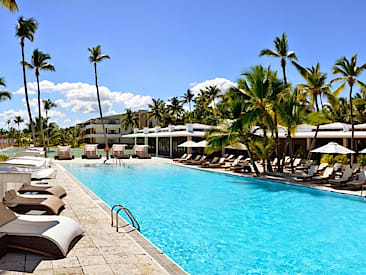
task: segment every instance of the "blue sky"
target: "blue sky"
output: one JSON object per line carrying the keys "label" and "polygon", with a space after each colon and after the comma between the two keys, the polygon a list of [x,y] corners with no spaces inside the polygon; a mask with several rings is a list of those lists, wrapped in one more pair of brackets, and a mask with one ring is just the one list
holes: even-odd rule
{"label": "blue sky", "polygon": [[[278,60],[265,57],[259,59],[258,54],[262,48],[273,48],[272,40],[283,32],[287,33],[291,50],[295,51],[301,65],[310,66],[319,61],[322,69],[332,77],[330,70],[336,59],[344,55],[349,56],[358,53],[360,62],[366,62],[364,26],[364,13],[366,5],[363,1],[242,1],[156,0],[120,1],[70,0],[57,1],[37,0],[18,0],[20,12],[13,14],[0,8],[0,76],[5,77],[8,91],[16,92],[11,102],[0,102],[0,128],[9,117],[21,113],[27,119],[21,90],[23,81],[20,60],[20,46],[14,32],[18,16],[33,17],[40,23],[33,43],[26,41],[26,56],[29,61],[33,50],[37,48],[51,55],[56,72],[41,72],[43,98],[50,98],[60,104],[51,118],[63,126],[97,116],[95,99],[93,67],[88,60],[87,48],[100,44],[103,52],[110,55],[111,59],[98,66],[100,86],[105,86],[102,93],[104,111],[109,114],[120,112],[129,107],[137,109],[145,107],[151,97],[166,99],[181,95],[188,89],[199,83],[219,78],[219,84],[224,86],[238,78],[240,73],[257,64],[271,65],[273,69],[280,69]],[[297,73],[289,64],[287,77],[295,84],[302,82]],[[35,81],[33,73],[28,70],[28,82]]]}

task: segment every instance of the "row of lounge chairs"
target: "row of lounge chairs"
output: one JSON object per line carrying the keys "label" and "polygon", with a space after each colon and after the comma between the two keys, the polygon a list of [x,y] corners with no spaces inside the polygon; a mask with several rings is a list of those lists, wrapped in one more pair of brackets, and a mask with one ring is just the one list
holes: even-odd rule
{"label": "row of lounge chairs", "polygon": [[237,172],[243,171],[246,172],[251,172],[251,167],[248,159],[243,159],[243,155],[238,156],[236,159],[234,155],[227,155],[223,157],[214,157],[210,160],[207,159],[207,156],[203,155],[196,155],[194,158],[192,154],[184,154],[180,158],[172,160],[175,162],[187,165],[195,165],[199,166],[203,168],[221,168],[232,171]]}
{"label": "row of lounge chairs", "polygon": [[[85,144],[83,154],[81,159],[101,159],[102,156],[98,153],[98,144]],[[111,149],[111,158],[122,159],[129,159],[131,156],[125,153],[125,149],[126,145],[120,144],[114,144]],[[58,145],[57,148],[57,154],[54,159],[61,160],[71,160],[75,158],[71,153],[71,146],[62,146]],[[134,147],[132,156],[142,159],[151,159],[151,155],[147,154],[144,147],[142,151],[140,148]]]}
{"label": "row of lounge chairs", "polygon": [[[40,254],[48,257],[57,258],[65,257],[72,246],[84,234],[81,226],[72,219],[67,217],[56,216],[64,209],[65,204],[62,198],[67,195],[65,190],[60,186],[50,186],[44,182],[37,184],[33,184],[34,173],[38,171],[39,179],[54,178],[56,174],[55,169],[51,168],[51,160],[43,158],[40,149],[37,157],[36,149],[30,149],[29,155],[24,149],[21,157],[15,157],[1,163],[0,168],[0,186],[1,190],[0,215],[0,233],[6,234],[7,246],[10,248],[15,248]],[[51,174],[42,172],[44,170],[55,170]],[[31,210],[33,215],[27,215]]]}
{"label": "row of lounge chairs", "polygon": [[310,181],[317,184],[330,184],[331,187],[337,189],[346,189],[355,191],[360,190],[364,186],[366,186],[366,170],[360,170],[360,164],[355,164],[351,167],[347,166],[349,165],[344,166],[341,164],[337,163],[333,166],[328,166],[328,163],[323,163],[319,165],[311,165],[306,174],[295,174],[294,179],[301,181]]}

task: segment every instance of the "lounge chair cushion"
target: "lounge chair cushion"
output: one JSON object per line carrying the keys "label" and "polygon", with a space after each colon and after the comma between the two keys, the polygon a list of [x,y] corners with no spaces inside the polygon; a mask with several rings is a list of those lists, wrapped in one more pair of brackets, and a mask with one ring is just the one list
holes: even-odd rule
{"label": "lounge chair cushion", "polygon": [[11,221],[16,219],[17,217],[14,212],[9,209],[4,205],[1,202],[0,204],[0,227],[10,222]]}

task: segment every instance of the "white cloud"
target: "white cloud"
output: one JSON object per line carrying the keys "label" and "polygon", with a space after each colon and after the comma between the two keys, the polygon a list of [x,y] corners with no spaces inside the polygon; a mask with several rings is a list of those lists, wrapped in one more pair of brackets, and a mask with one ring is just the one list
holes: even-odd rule
{"label": "white cloud", "polygon": [[[21,88],[14,92],[12,92],[12,95],[16,95],[20,94],[18,95],[23,95],[25,94],[24,87]],[[29,90],[28,88],[28,94],[31,95],[35,95],[36,93],[36,91],[34,90]]]}
{"label": "white cloud", "polygon": [[17,111],[13,109],[11,109],[0,113],[0,118],[5,121],[5,125],[6,123],[6,121],[10,119],[12,121],[14,120],[16,116],[21,116],[25,121],[26,123],[28,120],[28,115],[26,110],[22,110],[20,109]]}
{"label": "white cloud", "polygon": [[[40,88],[42,93],[49,93],[58,92],[65,96],[65,99],[59,99],[54,102],[63,108],[71,107],[73,112],[94,113],[98,112],[97,95],[95,86],[87,83],[80,83],[82,82],[73,83],[65,82],[56,84],[48,80],[40,81]],[[138,95],[128,92],[112,91],[108,88],[102,85],[99,89],[102,108],[103,112],[112,112],[113,103],[123,104],[125,108],[141,109],[146,108],[149,103],[151,103],[151,97],[149,96]],[[32,83],[28,83],[29,91],[35,91],[37,87],[36,81]],[[33,101],[29,104],[33,104]]]}
{"label": "white cloud", "polygon": [[216,86],[224,93],[231,87],[236,86],[236,84],[231,81],[224,78],[218,78],[211,80],[207,80],[203,82],[199,83],[194,82],[190,84],[195,84],[195,86],[190,89],[195,95],[198,95],[200,92],[200,90],[204,90],[207,87],[212,86]]}
{"label": "white cloud", "polygon": [[70,119],[66,119],[62,122],[65,124],[70,124],[72,121]]}

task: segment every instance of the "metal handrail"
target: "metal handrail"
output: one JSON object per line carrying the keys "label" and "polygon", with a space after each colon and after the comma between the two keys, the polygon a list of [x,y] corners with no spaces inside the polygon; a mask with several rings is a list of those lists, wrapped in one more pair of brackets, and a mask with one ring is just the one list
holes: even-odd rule
{"label": "metal handrail", "polygon": [[139,224],[129,209],[125,207],[120,204],[115,204],[111,209],[111,225],[112,227],[114,223],[113,220],[113,210],[118,207],[118,209],[116,212],[116,231],[118,232],[119,227],[119,223],[118,214],[122,209],[129,219],[131,223],[131,225],[139,231],[140,231],[140,226]]}

